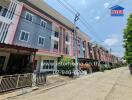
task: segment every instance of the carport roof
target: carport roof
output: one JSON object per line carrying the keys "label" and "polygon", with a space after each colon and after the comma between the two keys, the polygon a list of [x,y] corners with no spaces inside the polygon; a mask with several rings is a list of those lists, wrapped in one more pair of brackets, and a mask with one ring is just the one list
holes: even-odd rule
{"label": "carport roof", "polygon": [[0,43],[0,48],[11,48],[16,49],[29,51],[33,52],[37,52],[38,50],[38,49],[26,47],[16,45],[10,44]]}

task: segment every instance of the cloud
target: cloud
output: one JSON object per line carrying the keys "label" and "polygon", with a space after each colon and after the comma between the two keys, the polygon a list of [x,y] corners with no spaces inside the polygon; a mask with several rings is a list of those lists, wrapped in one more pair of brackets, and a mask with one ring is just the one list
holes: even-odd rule
{"label": "cloud", "polygon": [[68,0],[66,1],[70,2],[71,5],[76,6],[74,5],[81,6],[85,6],[89,3],[88,2],[87,0],[77,0],[79,1],[75,0]]}
{"label": "cloud", "polygon": [[117,36],[113,35],[110,36],[110,37],[104,40],[104,44],[109,45],[107,46],[112,46],[118,43],[119,41]]}
{"label": "cloud", "polygon": [[100,19],[100,16],[96,16],[95,19],[98,20]]}
{"label": "cloud", "polygon": [[108,8],[110,4],[107,2],[105,3],[104,4],[104,8]]}
{"label": "cloud", "polygon": [[123,57],[124,55],[124,53],[118,52],[112,52],[112,54],[118,57]]}
{"label": "cloud", "polygon": [[80,1],[82,5],[86,5],[86,0],[80,0]]}
{"label": "cloud", "polygon": [[122,55],[118,52],[112,52],[113,55],[120,57],[124,56]]}

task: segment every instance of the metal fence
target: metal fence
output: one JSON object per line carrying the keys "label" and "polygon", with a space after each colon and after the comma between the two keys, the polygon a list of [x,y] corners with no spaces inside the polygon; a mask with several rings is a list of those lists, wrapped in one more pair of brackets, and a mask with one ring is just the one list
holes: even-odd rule
{"label": "metal fence", "polygon": [[17,75],[10,75],[0,76],[0,93],[3,92],[4,92],[17,89],[27,87],[31,87],[32,85],[32,74],[19,74]]}
{"label": "metal fence", "polygon": [[36,85],[41,85],[46,83],[46,74],[42,73],[40,73],[36,75]]}

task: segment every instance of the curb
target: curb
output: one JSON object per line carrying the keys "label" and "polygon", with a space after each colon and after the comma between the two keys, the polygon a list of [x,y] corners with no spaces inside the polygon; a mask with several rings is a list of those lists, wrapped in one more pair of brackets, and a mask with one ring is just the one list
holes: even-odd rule
{"label": "curb", "polygon": [[66,82],[62,82],[62,83],[56,85],[50,86],[40,90],[40,91],[44,91],[48,90],[62,86],[66,84]]}
{"label": "curb", "polygon": [[[17,90],[14,92],[9,93],[1,95],[0,96],[0,100],[7,100],[14,97],[26,94],[33,91],[39,90],[39,87],[33,87],[31,88],[26,88],[18,90]],[[48,90],[59,87],[60,86],[62,86],[66,84],[66,82],[65,82],[55,85],[47,87],[39,91],[44,91]]]}
{"label": "curb", "polygon": [[0,100],[3,100],[7,99],[21,95],[34,91],[40,89],[37,87],[33,87],[31,88],[25,88],[18,90],[17,90],[14,92],[9,93],[1,95],[0,96]]}

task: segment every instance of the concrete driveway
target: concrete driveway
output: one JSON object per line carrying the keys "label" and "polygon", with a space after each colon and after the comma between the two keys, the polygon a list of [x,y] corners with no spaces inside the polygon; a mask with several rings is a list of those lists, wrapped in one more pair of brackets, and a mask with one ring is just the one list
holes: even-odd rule
{"label": "concrete driveway", "polygon": [[84,76],[75,80],[69,82],[65,85],[59,87],[46,91],[39,90],[34,92],[30,93],[11,99],[12,100],[132,100],[132,76],[131,76],[127,67],[123,67],[125,68],[120,68],[108,71],[102,72],[104,73],[100,72],[94,73],[90,75]]}

